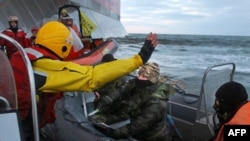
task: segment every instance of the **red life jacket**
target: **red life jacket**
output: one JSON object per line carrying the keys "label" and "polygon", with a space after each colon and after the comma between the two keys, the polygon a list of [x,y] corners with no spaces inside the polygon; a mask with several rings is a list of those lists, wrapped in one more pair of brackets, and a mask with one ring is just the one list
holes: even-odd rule
{"label": "red life jacket", "polygon": [[248,102],[245,104],[239,109],[231,120],[223,125],[220,129],[216,138],[214,141],[224,141],[224,125],[250,125],[250,109],[249,111],[250,107],[250,102]]}
{"label": "red life jacket", "polygon": [[[2,33],[16,40],[21,46],[25,48],[29,46],[29,42],[26,36],[26,34],[23,30],[19,29],[18,30],[16,33],[9,29],[7,29],[2,32]],[[10,42],[4,39],[2,39],[0,43],[1,46],[6,46],[6,50],[8,58],[10,58],[11,55],[17,51],[17,48]]]}
{"label": "red life jacket", "polygon": [[[20,52],[15,52],[17,53],[13,54],[10,60],[13,70],[16,83],[17,94],[18,98],[18,110],[20,113],[21,119],[24,120],[26,119],[31,110],[31,96],[30,87],[27,68],[26,67],[21,55]],[[39,94],[38,110],[38,114],[40,118],[40,127],[44,126],[47,123],[52,123],[56,119],[54,109],[53,107],[56,100],[61,98],[62,97],[62,93],[48,93],[50,94],[44,93]],[[31,63],[37,60],[38,59],[45,58],[49,58],[53,59],[58,60],[58,57],[43,49],[38,47],[34,47],[32,48],[26,48],[25,50],[29,59],[30,59]]]}

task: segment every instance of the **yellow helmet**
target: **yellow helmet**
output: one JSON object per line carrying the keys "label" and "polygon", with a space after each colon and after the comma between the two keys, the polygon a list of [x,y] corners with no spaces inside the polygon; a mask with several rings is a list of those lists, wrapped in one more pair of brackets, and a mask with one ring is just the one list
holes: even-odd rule
{"label": "yellow helmet", "polygon": [[54,53],[62,59],[67,57],[69,54],[72,48],[75,53],[83,48],[83,45],[81,41],[77,35],[72,29],[67,27],[63,24],[61,22],[55,21],[50,21],[43,25],[39,30],[36,37],[35,44],[39,45],[48,49]]}

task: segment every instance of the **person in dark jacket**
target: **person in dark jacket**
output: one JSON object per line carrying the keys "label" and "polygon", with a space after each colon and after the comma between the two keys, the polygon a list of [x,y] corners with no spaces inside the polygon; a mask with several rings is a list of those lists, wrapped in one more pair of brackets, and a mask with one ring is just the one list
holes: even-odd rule
{"label": "person in dark jacket", "polygon": [[[167,140],[167,135],[168,137],[166,118],[167,113],[166,108],[166,104],[170,95],[173,94],[174,90],[172,86],[168,84],[160,82],[159,79],[160,69],[158,63],[145,63],[139,70],[138,75],[135,79],[131,79],[120,93],[122,96],[122,101],[116,104],[117,112],[109,113],[104,114],[95,119],[93,115],[91,120],[95,123],[96,127],[101,130],[107,135],[114,138],[118,139],[123,138],[127,138],[131,137],[137,140],[150,141],[162,141]],[[116,129],[111,128],[104,126],[98,126],[103,122],[109,124],[126,119],[128,116],[130,120],[130,123],[126,125]]]}

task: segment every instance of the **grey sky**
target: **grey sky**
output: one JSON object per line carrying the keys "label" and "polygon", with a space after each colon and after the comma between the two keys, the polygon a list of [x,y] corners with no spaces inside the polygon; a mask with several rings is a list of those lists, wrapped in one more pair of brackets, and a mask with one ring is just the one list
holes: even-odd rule
{"label": "grey sky", "polygon": [[121,0],[121,20],[124,26],[128,33],[144,33],[153,32],[167,34],[194,34],[217,35],[250,35],[250,27],[249,29],[250,21],[250,0]]}

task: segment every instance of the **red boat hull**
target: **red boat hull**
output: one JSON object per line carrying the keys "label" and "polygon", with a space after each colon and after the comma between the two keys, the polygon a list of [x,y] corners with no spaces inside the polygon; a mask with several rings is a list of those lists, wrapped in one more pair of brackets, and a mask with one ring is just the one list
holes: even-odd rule
{"label": "red boat hull", "polygon": [[118,47],[118,43],[114,40],[108,40],[101,43],[101,44],[93,48],[90,52],[82,54],[82,55],[74,59],[70,59],[69,61],[74,62],[78,64],[85,65],[94,65],[100,63],[100,62],[102,58],[105,54],[113,54],[117,51]]}

